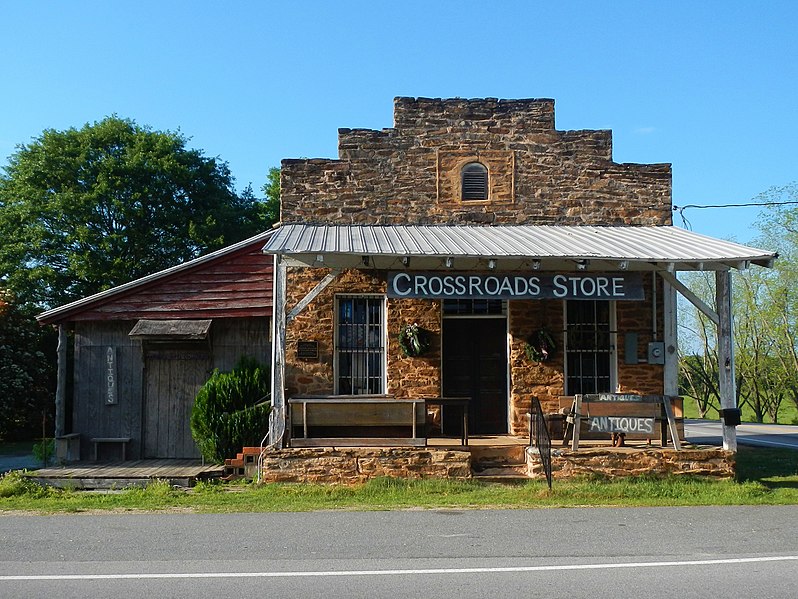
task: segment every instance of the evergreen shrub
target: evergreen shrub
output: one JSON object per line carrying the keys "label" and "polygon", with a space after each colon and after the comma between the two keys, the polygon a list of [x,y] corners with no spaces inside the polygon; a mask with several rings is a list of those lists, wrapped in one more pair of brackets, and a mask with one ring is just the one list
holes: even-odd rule
{"label": "evergreen shrub", "polygon": [[270,372],[268,367],[249,357],[243,357],[231,372],[214,371],[209,379],[200,390],[195,400],[190,423],[193,437],[206,461],[213,463],[222,463],[225,458],[234,458],[244,446],[258,446],[268,428],[268,417],[270,410]]}

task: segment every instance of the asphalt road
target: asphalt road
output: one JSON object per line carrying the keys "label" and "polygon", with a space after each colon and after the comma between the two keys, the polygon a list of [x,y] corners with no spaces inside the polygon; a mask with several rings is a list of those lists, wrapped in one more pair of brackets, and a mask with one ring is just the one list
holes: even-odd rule
{"label": "asphalt road", "polygon": [[[737,440],[738,444],[764,447],[787,448],[798,450],[798,426],[767,424],[745,423],[737,426]],[[685,420],[685,434],[688,440],[694,443],[714,445],[722,445],[721,427],[720,421],[700,420]]]}
{"label": "asphalt road", "polygon": [[599,598],[648,597],[657,598],[798,597],[798,507],[773,507],[574,509],[452,511],[338,512],[210,515],[136,515],[0,516],[0,597],[208,597],[397,598],[538,597]]}

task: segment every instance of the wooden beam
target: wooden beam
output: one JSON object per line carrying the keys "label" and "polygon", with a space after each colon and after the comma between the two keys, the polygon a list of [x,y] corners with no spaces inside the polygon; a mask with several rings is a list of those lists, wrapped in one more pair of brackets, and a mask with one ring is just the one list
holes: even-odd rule
{"label": "wooden beam", "polygon": [[677,327],[678,321],[676,289],[665,279],[663,285],[663,303],[664,309],[663,320],[664,324],[663,337],[665,349],[665,358],[663,387],[665,395],[674,396],[678,395],[678,338]]}
{"label": "wooden beam", "polygon": [[298,315],[328,286],[332,283],[335,278],[342,272],[341,269],[334,269],[323,278],[303,299],[299,301],[295,307],[286,315],[286,324],[290,323]]}
{"label": "wooden beam", "polygon": [[269,446],[278,448],[282,447],[286,424],[285,389],[285,355],[286,321],[285,303],[286,299],[286,279],[287,271],[286,266],[280,255],[275,255],[274,259],[273,322],[274,329],[272,351],[272,407],[269,419]]}
{"label": "wooden beam", "polygon": [[67,374],[67,349],[68,337],[64,323],[58,325],[57,364],[57,384],[55,398],[55,414],[54,433],[55,437],[62,437],[65,433],[66,416],[65,412],[66,396]]}
{"label": "wooden beam", "polygon": [[[719,319],[717,340],[718,356],[720,403],[722,409],[737,408],[733,337],[731,278],[731,271],[717,271],[716,276],[716,298]],[[730,451],[737,451],[736,426],[727,426],[723,420],[722,430],[723,440],[723,449]]]}
{"label": "wooden beam", "polygon": [[[672,274],[666,271],[658,271],[660,276],[673,287],[679,291],[683,296],[717,325],[719,324],[719,317],[717,313],[697,296]],[[721,274],[727,271],[717,271],[717,274]]]}

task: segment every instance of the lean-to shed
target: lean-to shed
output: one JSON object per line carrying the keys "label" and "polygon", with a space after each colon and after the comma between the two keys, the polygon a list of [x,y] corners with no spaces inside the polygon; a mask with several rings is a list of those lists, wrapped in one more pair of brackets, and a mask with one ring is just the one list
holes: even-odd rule
{"label": "lean-to shed", "polygon": [[195,394],[214,369],[229,370],[245,354],[265,363],[270,360],[270,337],[272,306],[272,258],[260,251],[273,232],[269,231],[210,254],[38,315],[39,323],[59,326],[59,368],[55,431],[62,458],[74,459],[161,458],[187,458],[200,456],[188,426]]}

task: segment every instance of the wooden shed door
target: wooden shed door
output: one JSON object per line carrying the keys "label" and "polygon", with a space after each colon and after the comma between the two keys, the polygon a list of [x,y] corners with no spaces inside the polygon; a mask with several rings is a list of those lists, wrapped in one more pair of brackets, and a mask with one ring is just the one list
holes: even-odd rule
{"label": "wooden shed door", "polygon": [[149,458],[200,458],[199,450],[193,440],[190,428],[190,418],[195,396],[200,388],[209,377],[211,364],[208,352],[193,349],[159,349],[146,352],[146,370],[144,420],[144,457]]}
{"label": "wooden shed door", "polygon": [[466,396],[471,398],[469,409],[469,431],[478,434],[507,434],[507,363],[506,320],[502,318],[496,319],[459,318],[443,320],[443,396]]}

